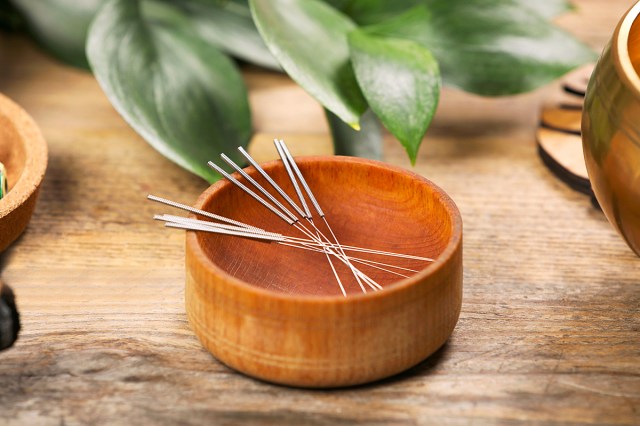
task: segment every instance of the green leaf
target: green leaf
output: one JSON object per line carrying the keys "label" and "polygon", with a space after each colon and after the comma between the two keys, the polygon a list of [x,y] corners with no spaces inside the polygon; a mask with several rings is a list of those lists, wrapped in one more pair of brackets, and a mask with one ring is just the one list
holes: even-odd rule
{"label": "green leaf", "polygon": [[471,2],[464,0],[427,0],[430,9],[422,7],[415,8],[397,18],[368,28],[369,33],[390,37],[404,38],[416,41],[431,50],[439,63],[444,82],[469,92],[487,96],[508,95],[532,90],[564,74],[574,68],[595,59],[595,53],[572,36],[550,23],[544,18],[526,8],[521,7],[518,0],[479,0]]}
{"label": "green leaf", "polygon": [[[392,1],[386,0],[326,0],[324,1],[348,16],[355,22],[360,25],[370,25],[382,22],[395,17],[405,12],[414,7],[424,4],[425,0],[396,0]],[[521,7],[525,7],[548,19],[553,18],[563,13],[573,10],[574,8],[567,0],[545,0],[541,1],[521,0],[515,0]]]}
{"label": "green leaf", "polygon": [[566,0],[546,0],[542,1],[520,0],[514,0],[523,7],[525,7],[535,12],[546,19],[551,19],[566,12],[574,10],[574,6]]}
{"label": "green leaf", "polygon": [[89,69],[85,53],[85,43],[88,27],[104,0],[12,0],[15,6],[23,16],[31,33],[40,45],[56,57],[66,63],[80,68]]}
{"label": "green leaf", "polygon": [[317,0],[250,0],[250,5],[256,25],[267,45],[289,76],[324,106],[354,128],[358,128],[359,117],[366,109],[366,103],[358,86],[349,61],[349,49],[346,35],[355,28],[355,24],[335,9]]}
{"label": "green leaf", "polygon": [[412,162],[414,164],[418,149],[435,112],[438,102],[440,90],[440,76],[437,62],[427,49],[412,41],[371,37],[360,31],[354,31],[349,37],[352,61],[358,82],[368,103],[384,125],[404,146]]}
{"label": "green leaf", "polygon": [[171,3],[180,8],[186,15],[191,23],[192,29],[204,40],[216,46],[221,50],[240,59],[274,70],[281,70],[280,65],[267,48],[256,28],[247,2],[232,1],[172,0]]}
{"label": "green leaf", "polygon": [[329,124],[333,139],[335,155],[354,156],[378,160],[382,160],[383,150],[383,146],[382,129],[376,117],[371,110],[367,110],[362,116],[360,122],[361,128],[358,132],[343,122],[343,121],[329,110],[325,109],[325,113]]}
{"label": "green leaf", "polygon": [[355,22],[360,25],[370,25],[384,21],[399,15],[414,7],[423,3],[423,0],[395,0],[391,1],[387,0],[324,0],[328,3],[348,16]]}
{"label": "green leaf", "polygon": [[193,35],[187,22],[175,10],[148,3],[142,16],[137,0],[111,0],[100,11],[90,29],[87,45],[87,55],[97,80],[116,109],[138,133],[162,154],[186,169],[210,181],[220,177],[206,166],[207,160],[215,160],[221,152],[236,153],[235,147],[247,144],[251,133],[249,108],[246,89],[241,76],[231,61],[216,49]]}

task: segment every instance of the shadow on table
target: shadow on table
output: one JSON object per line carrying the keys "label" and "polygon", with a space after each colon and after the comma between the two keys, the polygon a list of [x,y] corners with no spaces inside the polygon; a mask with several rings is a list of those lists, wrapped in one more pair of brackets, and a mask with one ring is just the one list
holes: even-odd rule
{"label": "shadow on table", "polygon": [[426,359],[418,364],[402,372],[390,377],[366,384],[339,389],[339,390],[362,389],[375,388],[381,386],[392,385],[420,376],[424,376],[430,374],[446,357],[449,350],[448,344],[447,342]]}

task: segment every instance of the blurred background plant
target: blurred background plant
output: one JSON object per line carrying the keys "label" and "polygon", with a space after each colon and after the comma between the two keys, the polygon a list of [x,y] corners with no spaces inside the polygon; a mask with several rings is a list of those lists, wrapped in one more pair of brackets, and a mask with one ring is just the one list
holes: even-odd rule
{"label": "blurred background plant", "polygon": [[379,158],[382,154],[382,135],[380,123],[404,146],[412,163],[435,112],[442,83],[482,96],[504,96],[530,91],[595,58],[594,52],[551,22],[555,16],[572,8],[565,0],[532,1],[522,0],[237,0],[0,0],[0,25],[7,31],[27,31],[42,47],[67,64],[92,71],[115,109],[147,142],[172,161],[211,182],[220,177],[205,165],[222,152],[235,153],[237,146],[247,146],[251,136],[251,114],[245,85],[236,61],[247,62],[276,71],[284,71],[324,107],[337,154]]}

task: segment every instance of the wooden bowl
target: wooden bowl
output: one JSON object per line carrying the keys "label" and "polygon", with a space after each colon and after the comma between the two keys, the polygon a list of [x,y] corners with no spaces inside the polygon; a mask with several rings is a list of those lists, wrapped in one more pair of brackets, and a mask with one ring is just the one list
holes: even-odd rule
{"label": "wooden bowl", "polygon": [[[462,223],[458,209],[446,193],[424,178],[399,168],[368,160],[345,157],[306,157],[297,161],[340,243],[434,258],[433,262],[369,255],[368,259],[390,263],[418,271],[406,279],[379,270],[363,267],[363,271],[385,288],[380,291],[363,293],[345,266],[335,265],[349,296],[343,297],[324,254],[242,238],[189,231],[186,237],[186,311],[193,329],[204,345],[217,358],[230,367],[254,377],[281,384],[305,387],[336,387],[360,384],[391,376],[419,363],[443,345],[453,330],[460,312],[462,293]],[[196,206],[271,231],[297,237],[294,229],[229,182],[220,180],[201,195]],[[281,161],[264,164],[264,169],[293,197],[294,193]],[[264,180],[250,167],[247,172],[266,187]]]}
{"label": "wooden bowl", "polygon": [[640,53],[640,1],[624,15],[617,27],[610,42],[604,50],[591,77],[587,90],[582,118],[582,130],[583,148],[587,169],[596,198],[609,221],[622,236],[633,251],[640,257]]}
{"label": "wooden bowl", "polygon": [[44,176],[47,164],[47,145],[38,127],[29,115],[20,107],[5,96],[0,95],[0,161],[6,166],[9,191],[5,197],[0,200],[0,252],[4,251],[25,229],[33,213],[41,182]]}

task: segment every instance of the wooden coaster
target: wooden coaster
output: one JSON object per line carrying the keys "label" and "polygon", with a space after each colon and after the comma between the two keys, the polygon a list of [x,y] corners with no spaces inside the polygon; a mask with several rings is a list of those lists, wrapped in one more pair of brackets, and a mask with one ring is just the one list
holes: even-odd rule
{"label": "wooden coaster", "polygon": [[582,146],[581,129],[582,107],[589,78],[594,66],[590,64],[571,73],[566,77],[561,86],[561,90],[556,95],[552,103],[543,108],[539,126],[536,136],[539,154],[546,166],[560,179],[566,183],[572,188],[588,195],[595,199],[592,191],[584,161]]}

